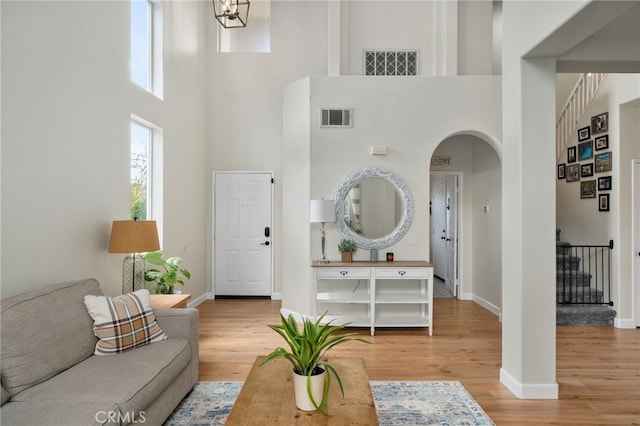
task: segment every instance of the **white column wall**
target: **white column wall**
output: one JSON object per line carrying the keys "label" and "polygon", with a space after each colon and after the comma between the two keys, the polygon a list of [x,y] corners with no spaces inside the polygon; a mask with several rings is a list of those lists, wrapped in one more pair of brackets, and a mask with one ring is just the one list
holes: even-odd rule
{"label": "white column wall", "polygon": [[503,336],[501,380],[518,398],[558,399],[555,369],[555,197],[552,189],[555,185],[555,61],[551,59],[522,59],[526,53],[581,6],[580,2],[563,2],[545,3],[544,8],[537,2],[503,2],[503,132],[504,144],[502,160],[503,168],[503,316]]}

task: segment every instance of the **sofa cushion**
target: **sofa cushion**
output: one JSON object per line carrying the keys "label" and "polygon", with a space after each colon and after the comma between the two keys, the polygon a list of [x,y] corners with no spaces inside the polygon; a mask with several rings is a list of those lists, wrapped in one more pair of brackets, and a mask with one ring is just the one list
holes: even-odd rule
{"label": "sofa cushion", "polygon": [[98,295],[102,294],[98,282],[93,279],[77,281],[50,285],[39,290],[7,298],[1,301],[1,332],[0,361],[3,386],[11,396],[35,384],[40,383],[85,359],[93,353],[96,342],[92,329],[93,323],[83,303],[86,294]]}
{"label": "sofa cushion", "polygon": [[84,301],[89,313],[94,320],[94,333],[99,340],[96,344],[94,354],[99,355],[107,355],[118,354],[130,349],[167,339],[166,335],[158,325],[150,303],[150,295],[148,290],[142,289],[129,294],[113,297],[86,295]]}
{"label": "sofa cushion", "polygon": [[14,402],[45,401],[103,401],[117,405],[121,413],[139,414],[157,398],[187,366],[191,359],[191,348],[187,339],[181,338],[172,338],[152,345],[143,346],[116,356],[92,356],[73,367],[59,374],[45,382],[32,387],[12,397],[10,404]]}
{"label": "sofa cushion", "polygon": [[35,401],[31,402],[11,402],[4,405],[0,410],[3,424],[26,426],[77,426],[106,425],[113,426],[130,423],[124,421],[124,416],[118,411],[118,407],[114,404],[102,401]]}

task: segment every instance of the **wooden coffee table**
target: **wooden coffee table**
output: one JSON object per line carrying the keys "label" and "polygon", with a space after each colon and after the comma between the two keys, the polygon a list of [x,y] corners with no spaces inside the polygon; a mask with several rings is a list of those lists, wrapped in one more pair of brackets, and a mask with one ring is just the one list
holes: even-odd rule
{"label": "wooden coffee table", "polygon": [[339,372],[344,388],[345,396],[343,401],[337,382],[333,376],[327,404],[328,417],[319,412],[308,412],[297,409],[295,402],[291,364],[285,360],[279,359],[260,366],[263,356],[257,358],[226,421],[225,425],[239,425],[243,426],[255,424],[266,425],[334,425],[338,426],[351,425],[378,425],[377,415],[364,362],[361,358],[329,358],[329,362]]}

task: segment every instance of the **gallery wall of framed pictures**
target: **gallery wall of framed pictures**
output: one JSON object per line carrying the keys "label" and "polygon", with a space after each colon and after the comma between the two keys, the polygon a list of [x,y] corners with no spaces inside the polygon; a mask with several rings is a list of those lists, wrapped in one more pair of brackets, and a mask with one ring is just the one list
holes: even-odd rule
{"label": "gallery wall of framed pictures", "polygon": [[609,149],[608,130],[608,111],[591,117],[590,125],[577,129],[577,144],[567,148],[567,158],[566,163],[557,164],[557,180],[564,180],[568,183],[579,182],[576,186],[579,191],[580,199],[598,199],[598,211],[609,212],[610,192],[612,188],[612,176],[606,172],[612,172],[612,153]]}

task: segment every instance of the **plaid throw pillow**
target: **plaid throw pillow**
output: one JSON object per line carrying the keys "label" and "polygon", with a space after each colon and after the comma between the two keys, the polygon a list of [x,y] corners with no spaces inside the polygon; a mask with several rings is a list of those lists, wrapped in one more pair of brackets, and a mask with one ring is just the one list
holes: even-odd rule
{"label": "plaid throw pillow", "polygon": [[94,353],[96,355],[108,355],[121,353],[130,349],[167,339],[165,333],[158,325],[150,304],[150,294],[148,290],[144,289],[127,294],[111,298],[110,297],[89,295],[85,296],[84,302],[90,315],[94,321],[94,333],[98,339]]}

